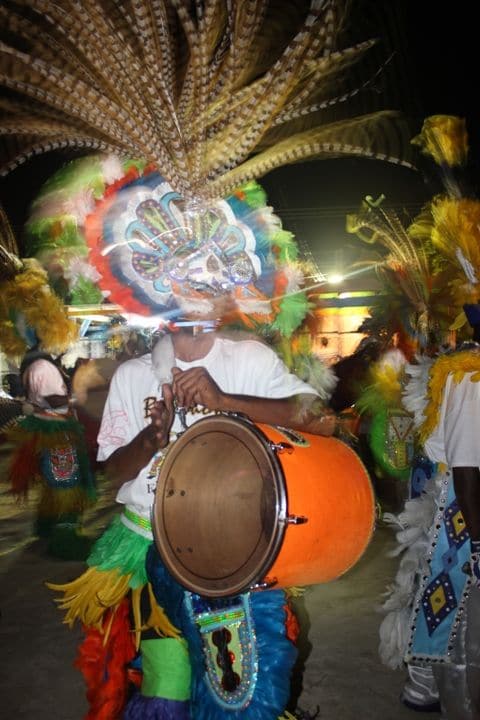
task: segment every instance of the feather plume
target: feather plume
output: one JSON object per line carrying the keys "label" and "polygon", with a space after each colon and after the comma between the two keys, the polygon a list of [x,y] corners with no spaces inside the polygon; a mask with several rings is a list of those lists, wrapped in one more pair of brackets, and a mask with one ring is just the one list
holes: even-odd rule
{"label": "feather plume", "polygon": [[421,426],[425,419],[425,412],[428,402],[428,396],[427,392],[430,370],[433,364],[434,360],[426,355],[420,355],[415,358],[416,364],[408,364],[405,369],[405,373],[408,378],[403,391],[403,404],[407,411],[411,413],[414,419],[414,424],[417,429]]}
{"label": "feather plume", "polygon": [[412,608],[412,600],[419,576],[428,572],[428,556],[429,536],[437,508],[439,489],[444,478],[441,474],[437,474],[427,484],[424,491],[420,497],[407,501],[403,510],[399,515],[385,514],[383,520],[394,529],[397,542],[396,548],[390,553],[391,556],[402,555],[396,576],[384,594],[385,599],[380,609],[385,615],[379,629],[380,639],[379,652],[382,662],[393,669],[402,667],[408,646]]}
{"label": "feather plume", "polygon": [[441,288],[435,276],[431,255],[425,245],[418,241],[418,237],[410,232],[410,226],[402,221],[396,211],[382,206],[385,198],[382,194],[377,200],[367,195],[358,213],[347,216],[347,231],[355,234],[363,241],[373,246],[372,258],[362,264],[369,264],[373,262],[386,290],[388,307],[380,307],[376,311],[390,313],[416,341],[424,349],[430,341],[432,334],[448,327],[453,318],[446,302],[442,299]]}
{"label": "feather plume", "polygon": [[412,139],[412,143],[420,147],[423,153],[432,157],[438,165],[451,167],[464,165],[467,159],[468,151],[468,139],[465,120],[456,116],[434,115],[425,119],[420,134]]}
{"label": "feather plume", "polygon": [[[0,169],[3,175],[35,155],[58,148],[72,148],[140,158],[156,165],[174,189],[186,198],[212,199],[229,195],[233,189],[281,165],[316,157],[360,156],[402,163],[412,168],[413,153],[409,150],[408,131],[399,114],[386,112],[354,118],[348,117],[348,100],[373,82],[375,75],[356,88],[348,87],[348,69],[365,55],[375,43],[371,39],[348,48],[338,47],[345,14],[344,0],[316,0],[286,3],[275,0],[184,2],[177,0],[97,0],[53,2],[49,0],[5,0],[0,7],[4,41],[0,43],[0,82],[4,88],[0,126],[5,161]],[[325,121],[325,110],[342,109],[332,121]]]}

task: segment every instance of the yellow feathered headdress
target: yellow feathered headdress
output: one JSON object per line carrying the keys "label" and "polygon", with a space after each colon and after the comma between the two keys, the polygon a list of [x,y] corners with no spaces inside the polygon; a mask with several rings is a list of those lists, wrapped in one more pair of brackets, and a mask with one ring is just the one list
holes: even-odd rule
{"label": "yellow feathered headdress", "polygon": [[450,170],[454,167],[462,167],[467,163],[468,149],[468,138],[464,119],[450,116],[437,115],[426,119],[421,132],[414,140],[426,155],[430,155],[443,171],[446,193],[434,197],[411,228],[411,235],[418,241],[423,242],[429,251],[435,254],[437,271],[443,273],[444,281],[450,295],[451,306],[457,310],[457,316],[450,328],[454,330],[460,330],[467,320],[462,307],[465,303],[477,303],[479,298],[480,264],[480,202],[477,198],[465,196]]}
{"label": "yellow feathered headdress", "polygon": [[57,354],[64,352],[78,336],[78,329],[74,320],[68,317],[67,309],[59,298],[50,288],[46,271],[35,259],[19,259],[17,244],[8,219],[4,211],[0,208],[0,347],[7,357],[19,359],[32,346],[38,346],[48,353]]}

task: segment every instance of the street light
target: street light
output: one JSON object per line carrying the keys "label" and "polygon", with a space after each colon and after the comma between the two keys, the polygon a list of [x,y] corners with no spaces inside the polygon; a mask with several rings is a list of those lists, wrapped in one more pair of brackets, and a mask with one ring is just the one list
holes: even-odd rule
{"label": "street light", "polygon": [[344,276],[338,273],[335,273],[330,276],[329,276],[328,280],[329,284],[336,285],[341,284],[344,280]]}

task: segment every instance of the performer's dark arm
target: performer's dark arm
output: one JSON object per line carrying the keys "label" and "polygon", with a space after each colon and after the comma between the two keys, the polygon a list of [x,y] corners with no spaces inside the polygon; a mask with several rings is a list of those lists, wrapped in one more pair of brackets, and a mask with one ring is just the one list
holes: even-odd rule
{"label": "performer's dark arm", "polygon": [[118,488],[124,483],[135,478],[138,474],[150,461],[157,452],[168,445],[170,429],[173,422],[174,412],[172,391],[170,385],[163,385],[163,400],[156,403],[150,413],[150,423],[129,443],[113,452],[106,462],[105,469],[108,479],[112,482],[113,486]]}
{"label": "performer's dark arm", "polygon": [[198,367],[183,371],[173,368],[173,392],[178,405],[188,408],[195,405],[202,405],[213,411],[241,413],[247,415],[253,422],[279,425],[319,435],[329,436],[333,434],[337,423],[336,415],[324,405],[317,395],[306,393],[280,399],[272,399],[225,393],[218,386],[204,368]]}
{"label": "performer's dark arm", "polygon": [[68,395],[50,395],[43,398],[48,402],[49,406],[53,409],[61,407],[66,407],[69,403],[69,399]]}
{"label": "performer's dark arm", "polygon": [[470,536],[472,540],[480,540],[480,469],[477,467],[453,467],[454,487],[458,503],[466,524]]}

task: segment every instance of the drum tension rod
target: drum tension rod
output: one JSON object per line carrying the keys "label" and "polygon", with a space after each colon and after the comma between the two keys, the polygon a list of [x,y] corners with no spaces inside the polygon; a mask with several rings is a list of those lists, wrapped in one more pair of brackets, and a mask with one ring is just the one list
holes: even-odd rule
{"label": "drum tension rod", "polygon": [[283,442],[276,443],[272,442],[270,442],[270,446],[272,450],[276,451],[279,454],[286,452],[290,454],[294,451],[294,447],[289,443]]}
{"label": "drum tension rod", "polygon": [[254,585],[250,586],[249,590],[253,592],[256,591],[265,590],[269,589],[273,587],[278,583],[278,579],[275,577],[271,578],[267,578],[262,582],[255,583]]}
{"label": "drum tension rod", "polygon": [[298,525],[304,524],[308,522],[308,518],[306,516],[294,515],[287,515],[286,520],[287,524]]}

